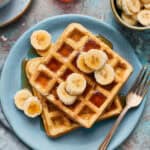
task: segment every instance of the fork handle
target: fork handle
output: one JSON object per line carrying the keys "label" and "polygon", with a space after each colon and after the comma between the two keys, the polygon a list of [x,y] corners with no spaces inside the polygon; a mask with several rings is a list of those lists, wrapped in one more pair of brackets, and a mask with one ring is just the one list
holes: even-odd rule
{"label": "fork handle", "polygon": [[105,139],[101,145],[100,144],[99,150],[106,150],[108,145],[109,145],[110,142],[112,137],[113,137],[114,134],[120,123],[129,109],[130,108],[127,104],[117,119],[115,123],[105,138]]}

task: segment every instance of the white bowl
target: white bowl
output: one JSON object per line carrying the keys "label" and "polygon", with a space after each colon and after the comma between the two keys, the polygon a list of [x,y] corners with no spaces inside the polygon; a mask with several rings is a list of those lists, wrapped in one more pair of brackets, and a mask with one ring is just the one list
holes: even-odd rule
{"label": "white bowl", "polygon": [[10,2],[10,0],[0,0],[0,8],[2,8]]}

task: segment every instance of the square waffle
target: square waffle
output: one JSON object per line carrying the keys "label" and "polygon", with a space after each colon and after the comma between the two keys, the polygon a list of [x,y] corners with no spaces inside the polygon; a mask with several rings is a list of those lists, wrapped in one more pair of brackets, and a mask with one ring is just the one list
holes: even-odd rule
{"label": "square waffle", "polygon": [[[33,87],[44,96],[52,103],[56,106],[62,111],[66,113],[70,118],[77,122],[81,125],[87,128],[90,128],[107,107],[112,103],[113,99],[128,78],[132,71],[132,66],[124,59],[120,56],[103,42],[99,39],[84,27],[81,25],[76,23],[72,23],[67,27],[54,45],[52,50],[49,52],[48,56],[43,59],[43,60],[37,68],[32,77],[30,82]],[[103,51],[107,54],[108,58],[107,63],[113,67],[115,71],[115,81],[107,86],[102,86],[96,82],[92,74],[85,74],[78,69],[76,65],[76,60],[80,52],[89,50],[94,48],[95,49],[99,49]],[[74,72],[82,74],[85,78],[87,82],[87,87],[85,91],[82,95],[78,97],[75,103],[71,106],[67,106],[62,103],[59,99],[57,95],[56,88],[61,82],[65,81],[67,77],[70,73],[74,73]],[[85,117],[85,113],[87,114]]]}
{"label": "square waffle", "polygon": [[[42,118],[43,122],[47,135],[54,138],[65,134],[72,131],[73,130],[80,127],[80,125],[71,120],[61,111],[54,105],[43,96],[36,90],[33,87],[33,94],[38,97],[41,102],[43,110],[42,113]],[[118,115],[122,110],[122,106],[120,102],[119,97],[116,97],[113,102],[98,119],[97,121],[98,121],[112,117]],[[30,79],[36,67],[36,66],[42,59],[41,57],[37,57],[30,60],[26,63],[26,65],[25,69],[28,80],[30,81]]]}
{"label": "square waffle", "polygon": [[[45,97],[41,96],[41,94],[34,89],[33,90],[34,95],[38,97],[41,102],[43,109],[42,114],[42,118],[45,130],[46,130],[46,134],[51,137],[55,138],[61,136],[74,130],[82,126],[80,126],[80,125],[75,122],[71,120],[62,112],[54,105],[52,103],[45,99]],[[117,115],[122,111],[122,106],[119,97],[117,96],[114,100],[113,102],[98,119],[97,121],[103,120],[109,118],[110,118]],[[85,114],[86,116],[86,113]]]}

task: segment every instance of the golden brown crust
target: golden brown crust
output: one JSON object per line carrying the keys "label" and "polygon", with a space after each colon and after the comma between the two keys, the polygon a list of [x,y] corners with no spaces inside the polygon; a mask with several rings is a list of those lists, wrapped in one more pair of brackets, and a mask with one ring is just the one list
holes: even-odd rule
{"label": "golden brown crust", "polygon": [[[54,138],[56,138],[60,136],[64,135],[80,127],[82,127],[81,126],[68,118],[63,112],[56,108],[52,103],[47,101],[38,91],[33,88],[33,94],[38,97],[41,102],[43,110],[41,116],[45,130],[46,134],[51,137]],[[117,115],[122,111],[122,108],[121,103],[119,97],[116,97],[112,103],[109,107],[109,111],[108,109],[107,112],[105,112],[99,117],[97,121],[103,120]],[[28,61],[26,67],[26,75],[30,81],[31,73],[29,73],[30,68],[32,68],[30,64],[32,63],[34,66],[34,62],[36,65],[38,60],[40,62],[42,58],[36,57],[38,58],[34,58]],[[57,119],[58,121],[58,122],[57,126],[55,125],[56,119],[54,122],[53,118]],[[58,120],[61,118],[65,118],[63,123]]]}
{"label": "golden brown crust", "polygon": [[[42,61],[33,75],[30,80],[31,85],[39,92],[68,116],[76,122],[85,127],[90,128],[98,118],[112,102],[114,98],[120,89],[128,78],[132,71],[132,67],[125,59],[120,56],[103,42],[97,39],[95,35],[94,35],[81,25],[77,23],[72,23],[66,28],[53,47],[53,51],[50,51],[47,57],[45,57],[43,63]],[[102,86],[96,83],[95,79],[94,79],[89,75],[85,74],[78,69],[75,64],[76,58],[80,52],[94,48],[95,48],[105,52],[108,57],[107,63],[111,65],[114,68],[116,76],[115,75],[115,80],[111,85],[107,86]],[[64,105],[58,98],[56,92],[57,85],[65,80],[63,76],[67,70],[71,70],[71,72],[81,73],[85,78],[90,88],[88,92],[84,95],[78,96],[78,102],[71,107]],[[100,106],[95,105],[98,102],[93,102],[93,96],[99,96],[99,100],[101,98],[103,102]]]}

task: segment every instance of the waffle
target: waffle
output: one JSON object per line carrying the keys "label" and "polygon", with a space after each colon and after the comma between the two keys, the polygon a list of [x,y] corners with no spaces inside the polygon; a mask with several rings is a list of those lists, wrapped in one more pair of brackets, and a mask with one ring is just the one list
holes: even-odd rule
{"label": "waffle", "polygon": [[[43,122],[45,130],[48,136],[53,137],[53,138],[61,136],[76,129],[80,127],[80,125],[71,120],[61,111],[54,105],[49,101],[45,99],[45,97],[41,95],[38,91],[33,88],[33,94],[38,97],[41,102],[43,110],[41,115]],[[122,106],[119,97],[116,97],[113,102],[98,119],[97,121],[98,121],[112,117],[118,115],[122,110]],[[41,57],[36,57],[38,58],[34,58],[28,61],[26,65],[26,74],[29,81],[34,71],[39,63],[42,59]]]}
{"label": "waffle", "polygon": [[[51,102],[61,110],[66,113],[68,117],[69,117],[83,126],[87,128],[90,128],[107,107],[112,103],[113,99],[128,78],[132,71],[132,67],[129,63],[110,48],[104,43],[96,38],[96,36],[94,35],[81,25],[76,23],[72,23],[67,27],[54,45],[52,50],[49,52],[48,56],[43,59],[32,76],[30,82],[33,87],[44,96]],[[78,69],[76,65],[76,60],[78,56],[81,51],[87,51],[93,48],[100,49],[106,53],[109,59],[108,59],[107,63],[111,65],[114,69],[116,74],[115,79],[110,85],[104,86],[97,84],[92,74],[89,75],[85,74]],[[67,106],[62,103],[59,99],[56,92],[57,85],[64,81],[65,81],[68,75],[73,72],[80,73],[84,76],[87,82],[87,87],[85,91],[82,95],[78,97],[75,103],[71,106]]]}
{"label": "waffle", "polygon": [[[54,105],[49,101],[44,98],[41,94],[34,89],[33,90],[34,95],[38,97],[41,102],[43,109],[42,116],[41,116],[43,121],[44,127],[47,135],[53,138],[55,138],[66,134],[82,126],[80,126],[80,125],[70,119],[61,111]],[[99,121],[110,118],[119,114],[122,110],[122,105],[121,105],[119,97],[116,97],[113,102],[98,119],[97,121]]]}

